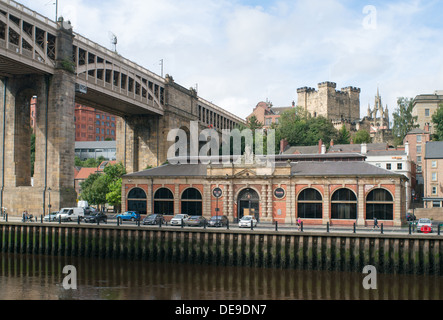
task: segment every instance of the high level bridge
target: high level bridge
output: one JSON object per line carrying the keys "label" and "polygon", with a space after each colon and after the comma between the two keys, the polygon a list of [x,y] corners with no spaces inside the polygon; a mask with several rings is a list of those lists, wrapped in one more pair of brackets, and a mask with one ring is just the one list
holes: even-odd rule
{"label": "high level bridge", "polygon": [[[61,18],[55,22],[12,0],[0,0],[0,109],[0,188],[0,207],[6,208],[9,213],[17,214],[26,209],[30,213],[41,214],[50,203],[55,210],[64,206],[72,206],[77,198],[74,189],[75,130],[74,119],[76,101],[121,117],[117,127],[117,160],[124,163],[128,172],[135,172],[150,166],[156,166],[166,161],[168,148],[172,144],[166,140],[169,129],[182,128],[189,131],[189,121],[199,121],[201,128],[212,126],[219,130],[232,128],[244,120],[199,97],[194,89],[187,89],[178,84],[168,75],[164,78],[74,32],[70,23]],[[31,150],[30,101],[32,96],[37,96],[36,121],[36,148],[33,183],[31,183]]]}

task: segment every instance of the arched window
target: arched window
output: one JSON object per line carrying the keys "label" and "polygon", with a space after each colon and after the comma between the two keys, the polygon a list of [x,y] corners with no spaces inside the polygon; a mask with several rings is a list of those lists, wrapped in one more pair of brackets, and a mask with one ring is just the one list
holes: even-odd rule
{"label": "arched window", "polygon": [[303,218],[318,219],[322,219],[323,215],[322,208],[323,210],[322,202],[322,198],[321,193],[314,189],[305,189],[299,194],[298,199],[298,205],[297,207],[298,217]]}
{"label": "arched window", "polygon": [[333,195],[331,201],[331,219],[350,219],[355,220],[357,217],[357,198],[354,192],[349,189],[344,188],[336,191]]}
{"label": "arched window", "polygon": [[200,192],[200,191],[194,188],[189,188],[184,191],[182,195],[181,202],[181,213],[183,214],[187,214],[193,216],[201,216],[203,215],[202,208],[202,196]]}
{"label": "arched window", "polygon": [[384,189],[375,189],[369,193],[366,199],[366,219],[370,220],[375,217],[380,220],[393,220],[393,205],[394,201],[391,193]]}
{"label": "arched window", "polygon": [[160,188],[155,192],[154,199],[154,213],[166,215],[174,215],[174,198],[173,194],[169,189],[165,188]]}
{"label": "arched window", "polygon": [[134,211],[140,213],[138,214],[145,215],[147,212],[147,196],[144,190],[140,188],[134,188],[129,192],[128,197],[128,206],[127,210],[130,211]]}

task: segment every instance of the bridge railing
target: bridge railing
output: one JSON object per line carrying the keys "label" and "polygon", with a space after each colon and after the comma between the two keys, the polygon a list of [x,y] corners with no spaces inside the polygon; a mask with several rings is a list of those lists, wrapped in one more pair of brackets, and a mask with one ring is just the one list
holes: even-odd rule
{"label": "bridge railing", "polygon": [[93,49],[114,59],[114,64],[128,66],[135,70],[147,75],[162,83],[165,82],[164,78],[141,66],[125,58],[116,52],[112,51],[93,41],[77,33],[74,33],[75,36],[74,41],[74,45],[84,44]]}
{"label": "bridge railing", "polygon": [[54,21],[42,15],[37,12],[32,10],[17,2],[13,0],[0,0],[0,2],[2,2],[10,6],[15,8],[19,11],[31,16],[36,19],[46,24],[55,29],[57,28],[57,23]]}

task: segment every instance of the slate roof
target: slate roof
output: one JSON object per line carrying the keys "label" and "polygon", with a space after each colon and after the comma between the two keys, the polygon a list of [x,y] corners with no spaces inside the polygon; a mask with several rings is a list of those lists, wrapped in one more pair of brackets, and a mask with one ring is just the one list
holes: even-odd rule
{"label": "slate roof", "polygon": [[[314,161],[310,162],[291,162],[291,175],[294,176],[379,176],[404,177],[404,175],[395,173],[391,171],[380,168],[365,162],[357,161],[342,162],[340,161],[327,161],[321,162]],[[160,167],[126,175],[124,177],[200,177],[205,178],[207,175],[207,165],[201,164],[187,164],[183,165],[165,165]],[[275,166],[283,166],[287,164],[277,162]]]}
{"label": "slate roof", "polygon": [[169,164],[165,165],[155,168],[146,170],[139,172],[126,175],[123,177],[161,177],[166,176],[181,177],[185,177],[190,176],[195,177],[197,176],[206,177],[207,173],[207,165],[203,164],[189,164],[173,165]]}
{"label": "slate roof", "polygon": [[426,152],[425,159],[443,159],[443,141],[437,141],[435,142],[428,142],[426,145]]}
{"label": "slate roof", "polygon": [[301,162],[292,164],[291,175],[294,176],[398,176],[405,177],[404,175],[398,174],[388,170],[383,169],[365,162],[335,162]]}

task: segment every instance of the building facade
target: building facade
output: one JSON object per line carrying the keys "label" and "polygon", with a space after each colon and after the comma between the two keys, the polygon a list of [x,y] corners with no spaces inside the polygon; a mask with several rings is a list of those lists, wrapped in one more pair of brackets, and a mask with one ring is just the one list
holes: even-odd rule
{"label": "building facade", "polygon": [[443,104],[443,91],[439,90],[432,94],[425,94],[419,95],[414,99],[413,104],[413,110],[412,115],[418,118],[416,122],[419,126],[420,129],[425,130],[425,127],[429,125],[429,131],[431,134],[435,134],[435,130],[434,126],[432,122],[432,117],[438,109],[439,105]]}
{"label": "building facade", "polygon": [[278,124],[281,116],[283,112],[290,110],[295,108],[295,102],[293,102],[291,107],[273,107],[271,102],[259,102],[253,111],[246,119],[249,120],[254,115],[258,121],[263,124],[263,129],[268,129],[274,124]]}
{"label": "building facade", "polygon": [[78,104],[76,104],[75,113],[76,141],[102,141],[109,140],[116,141],[116,127],[117,121],[116,116],[96,109]]}
{"label": "building facade", "polygon": [[297,89],[298,97],[297,107],[298,106],[302,107],[314,117],[318,116],[322,116],[330,120],[341,120],[354,121],[360,119],[360,97],[361,89],[354,87],[347,87],[340,90],[341,91],[336,90],[337,86],[335,82],[323,82],[318,85],[318,91],[312,88],[305,87]]}
{"label": "building facade", "polygon": [[[226,215],[232,223],[246,215],[255,215],[260,222],[294,224],[299,216],[308,225],[324,225],[328,224],[368,226],[372,224],[375,216],[387,226],[401,226],[405,221],[405,184],[406,178],[402,175],[376,167],[362,161],[326,161],[319,156],[312,161],[288,161],[276,162],[274,170],[245,165],[206,165],[202,164],[190,165],[168,165],[124,176],[122,186],[122,210],[134,210],[144,214],[159,213],[171,216],[181,213],[193,215],[201,215],[207,218],[216,215]],[[221,189],[221,197],[217,198],[215,191]]]}
{"label": "building facade", "polygon": [[116,155],[117,151],[116,146],[116,141],[93,141],[91,142],[88,141],[84,142],[75,142],[75,155],[83,161],[89,159],[97,159],[100,157],[104,157],[104,158],[112,161],[116,160]]}
{"label": "building facade", "polygon": [[428,142],[426,145],[424,168],[425,197],[424,200],[426,208],[443,208],[443,142],[439,141],[437,142]]}

